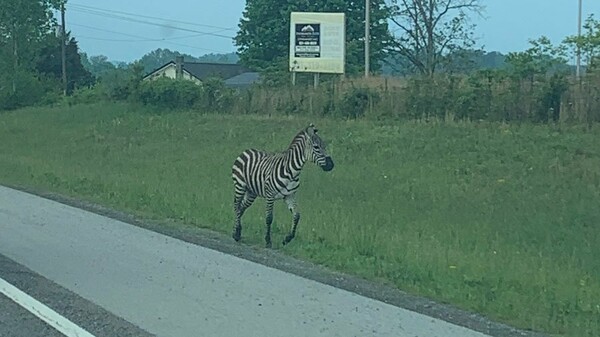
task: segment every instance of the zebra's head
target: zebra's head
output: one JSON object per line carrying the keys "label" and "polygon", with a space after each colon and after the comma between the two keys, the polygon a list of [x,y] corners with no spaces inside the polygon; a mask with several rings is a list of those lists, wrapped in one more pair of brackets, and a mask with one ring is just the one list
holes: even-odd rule
{"label": "zebra's head", "polygon": [[327,153],[325,144],[321,137],[318,134],[318,129],[312,123],[307,127],[306,131],[309,136],[309,143],[311,150],[309,155],[311,160],[317,165],[321,167],[325,171],[330,171],[334,168],[334,163],[330,156]]}

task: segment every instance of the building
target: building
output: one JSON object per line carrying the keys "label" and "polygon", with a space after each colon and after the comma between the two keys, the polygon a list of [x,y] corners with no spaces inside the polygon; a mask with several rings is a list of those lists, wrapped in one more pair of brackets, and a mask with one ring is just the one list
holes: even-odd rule
{"label": "building", "polygon": [[155,79],[161,77],[167,77],[175,79],[180,78],[193,81],[198,85],[208,78],[217,77],[223,79],[226,85],[231,87],[240,88],[246,87],[259,81],[261,77],[256,73],[238,64],[207,63],[201,62],[185,62],[182,56],[178,56],[175,61],[171,61],[152,71],[143,78],[145,80]]}

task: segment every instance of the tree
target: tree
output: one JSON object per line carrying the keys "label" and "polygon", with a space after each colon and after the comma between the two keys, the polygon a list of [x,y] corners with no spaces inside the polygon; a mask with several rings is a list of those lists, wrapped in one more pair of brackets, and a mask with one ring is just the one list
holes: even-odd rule
{"label": "tree", "polygon": [[238,55],[234,52],[222,54],[217,53],[213,53],[207,54],[200,56],[197,58],[199,62],[226,63],[224,64],[234,64],[238,63],[239,59]]}
{"label": "tree", "polygon": [[109,61],[107,56],[101,55],[97,55],[88,57],[85,52],[80,53],[81,57],[81,62],[84,68],[90,72],[93,76],[97,78],[101,78],[106,74],[116,68],[115,64]]}
{"label": "tree", "polygon": [[3,3],[0,7],[0,43],[5,47],[10,47],[13,55],[13,59],[17,64],[27,56],[31,56],[27,52],[34,48],[51,30],[53,19],[51,10],[55,7],[55,1],[43,0],[34,1],[30,0],[10,0],[6,3]]}
{"label": "tree", "polygon": [[[517,109],[521,109],[521,114],[525,114],[522,109],[526,108],[528,114],[538,121],[558,120],[560,113],[560,104],[562,95],[568,89],[565,75],[567,67],[564,45],[554,46],[547,37],[543,36],[535,40],[530,40],[531,47],[522,52],[512,52],[507,55],[506,59],[509,75],[513,85],[513,89],[519,103]],[[525,88],[520,85],[523,81],[528,84]],[[534,83],[538,83],[536,92]],[[530,97],[522,98],[523,94]],[[528,102],[523,105],[523,101]]]}
{"label": "tree", "polygon": [[593,14],[590,14],[583,25],[584,33],[580,36],[570,36],[565,39],[564,43],[566,46],[571,48],[573,54],[576,55],[578,47],[581,53],[583,61],[587,66],[588,69],[592,70],[600,67],[600,21],[596,20]]}
{"label": "tree", "polygon": [[175,61],[176,56],[183,56],[186,61],[194,61],[195,59],[193,56],[181,53],[177,51],[172,51],[167,48],[159,48],[146,54],[139,60],[143,66],[145,74],[156,69],[171,61]]}
{"label": "tree", "polygon": [[[70,34],[67,34],[67,42],[65,54],[66,58],[66,67],[68,74],[67,92],[71,94],[76,87],[84,87],[92,85],[94,81],[92,74],[86,69],[83,66],[77,42],[74,38],[69,37]],[[61,39],[50,35],[46,46],[41,49],[37,62],[36,69],[38,73],[47,75],[55,79],[61,79],[62,73]]]}
{"label": "tree", "polygon": [[46,93],[53,90],[54,83],[41,78],[35,71],[36,61],[49,36],[55,33],[56,21],[52,15],[52,9],[58,8],[59,2],[55,0],[9,0],[1,2],[0,11],[0,109],[10,109],[33,104],[39,102]]}
{"label": "tree", "polygon": [[[33,65],[38,52],[42,45],[44,39],[48,34],[52,33],[51,29],[54,22],[51,10],[57,8],[59,2],[47,0],[9,0],[4,2],[0,8],[0,48],[2,51],[3,68],[8,68],[9,64],[13,73],[18,73],[20,68],[27,69]],[[19,81],[14,80],[12,86],[13,94],[17,89],[16,83]]]}
{"label": "tree", "polygon": [[535,75],[545,75],[550,71],[554,71],[566,68],[565,50],[564,46],[553,46],[550,40],[547,37],[543,36],[537,39],[529,41],[531,47],[522,52],[509,52],[506,58],[506,62],[509,66],[510,71],[519,78],[524,78],[529,80],[533,83]]}
{"label": "tree", "polygon": [[458,50],[471,48],[475,43],[473,33],[474,25],[468,23],[468,13],[479,13],[483,10],[479,0],[392,0],[391,20],[398,27],[399,35],[394,37],[394,42],[390,51],[409,61],[414,70],[422,74],[432,76],[444,63],[448,64],[451,60],[446,55],[455,54]]}
{"label": "tree", "polygon": [[[239,25],[239,30],[235,38],[241,63],[253,69],[260,71],[284,71],[288,69],[288,59],[290,28],[290,15],[291,11],[310,12],[344,12],[346,16],[346,68],[348,73],[358,73],[364,70],[364,43],[365,1],[325,0],[248,0]],[[371,0],[370,31],[371,35],[370,50],[371,69],[378,70],[384,57],[384,51],[390,41],[390,35],[388,30],[387,19],[389,12],[384,0]]]}

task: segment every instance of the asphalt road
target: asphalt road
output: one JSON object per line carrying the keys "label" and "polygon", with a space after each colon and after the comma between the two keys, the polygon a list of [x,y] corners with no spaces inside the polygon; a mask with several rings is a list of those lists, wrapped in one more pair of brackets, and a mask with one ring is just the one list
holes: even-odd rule
{"label": "asphalt road", "polygon": [[[11,283],[97,336],[122,331],[114,336],[126,335],[187,336],[307,336],[482,337],[486,335],[462,327],[285,272],[69,206],[0,186],[0,277]],[[23,320],[23,326],[31,326],[36,319],[0,296],[0,337],[11,327],[18,330],[18,320]]]}
{"label": "asphalt road", "polygon": [[45,323],[41,320],[25,309],[21,307],[10,299],[0,294],[0,337],[63,337],[63,335],[53,328]]}

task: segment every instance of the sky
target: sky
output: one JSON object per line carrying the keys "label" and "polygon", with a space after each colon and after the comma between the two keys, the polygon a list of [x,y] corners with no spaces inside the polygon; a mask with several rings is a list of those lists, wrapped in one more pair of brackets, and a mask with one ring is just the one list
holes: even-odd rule
{"label": "sky", "polygon": [[[245,6],[246,0],[128,0],[68,0],[65,17],[67,29],[79,42],[80,49],[90,55],[105,55],[112,61],[130,62],[157,48],[166,48],[197,56],[209,53],[227,53],[236,51],[232,38],[235,34]],[[477,26],[476,30],[477,44],[487,51],[498,51],[503,53],[525,50],[529,46],[527,41],[544,35],[557,45],[567,36],[577,34],[578,0],[481,0],[485,10],[482,17],[473,16],[472,20]],[[600,0],[583,0],[583,19],[592,13],[600,18]],[[130,16],[123,13],[131,13],[137,16]]]}

